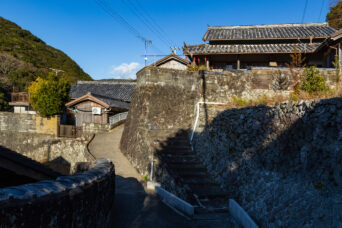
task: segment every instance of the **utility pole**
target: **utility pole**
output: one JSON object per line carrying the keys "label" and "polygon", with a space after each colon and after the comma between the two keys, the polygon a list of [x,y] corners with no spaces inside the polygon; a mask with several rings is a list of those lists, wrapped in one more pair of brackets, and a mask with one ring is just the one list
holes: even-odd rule
{"label": "utility pole", "polygon": [[145,66],[147,66],[147,46],[148,44],[152,44],[152,41],[150,40],[145,40],[147,39],[144,40],[145,44]]}

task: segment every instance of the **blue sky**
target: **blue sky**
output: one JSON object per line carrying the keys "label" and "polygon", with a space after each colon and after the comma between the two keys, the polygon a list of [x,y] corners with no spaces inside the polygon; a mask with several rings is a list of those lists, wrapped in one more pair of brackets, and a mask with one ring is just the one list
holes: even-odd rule
{"label": "blue sky", "polygon": [[[30,31],[50,45],[63,51],[77,62],[82,68],[86,72],[95,79],[108,78],[127,78],[134,77],[136,71],[144,66],[144,42],[137,38],[134,30],[147,39],[152,40],[153,47],[148,46],[148,54],[170,54],[170,42],[173,46],[182,47],[184,41],[188,44],[198,44],[203,42],[202,38],[208,26],[245,25],[262,24],[297,23],[302,22],[306,0],[248,0],[242,1],[234,0],[214,0],[210,1],[200,0],[193,1],[185,0],[103,0],[130,25],[131,29],[111,17],[93,0],[0,0],[0,16],[10,20]],[[303,22],[324,22],[329,8],[329,0],[309,0]],[[152,63],[155,57],[149,57],[148,63]]]}

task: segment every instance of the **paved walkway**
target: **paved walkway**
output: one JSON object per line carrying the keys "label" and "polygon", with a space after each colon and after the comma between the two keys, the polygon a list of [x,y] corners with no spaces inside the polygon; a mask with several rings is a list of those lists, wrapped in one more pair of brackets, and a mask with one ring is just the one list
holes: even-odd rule
{"label": "paved walkway", "polygon": [[96,135],[95,137],[89,146],[89,148],[96,158],[108,158],[114,163],[116,175],[116,190],[115,207],[112,213],[110,227],[199,227],[194,225],[193,222],[179,215],[162,203],[156,195],[152,194],[146,193],[141,182],[141,177],[122,153],[119,148],[120,141],[123,130],[123,125],[121,125],[111,131],[112,132]]}

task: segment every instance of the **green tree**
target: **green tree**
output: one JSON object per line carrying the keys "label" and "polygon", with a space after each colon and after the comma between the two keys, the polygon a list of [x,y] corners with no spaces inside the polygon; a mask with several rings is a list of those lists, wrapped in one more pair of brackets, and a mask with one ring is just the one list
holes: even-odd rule
{"label": "green tree", "polygon": [[305,68],[305,77],[304,75],[301,79],[301,85],[300,89],[311,94],[316,94],[320,92],[325,92],[329,90],[329,89],[326,85],[326,81],[324,77],[322,77],[316,67],[317,66],[313,66]]}
{"label": "green tree", "polygon": [[336,5],[332,7],[330,7],[330,11],[327,15],[326,17],[328,22],[330,26],[336,29],[342,29],[342,1],[338,1]]}
{"label": "green tree", "polygon": [[1,82],[0,85],[0,111],[7,111],[9,108],[8,102],[7,102],[5,94],[2,87]]}
{"label": "green tree", "polygon": [[39,77],[28,87],[28,91],[30,94],[30,101],[33,107],[40,115],[45,117],[63,113],[65,107],[65,103],[69,100],[69,95],[70,85],[66,77],[57,77],[54,73],[50,73],[46,79]]}

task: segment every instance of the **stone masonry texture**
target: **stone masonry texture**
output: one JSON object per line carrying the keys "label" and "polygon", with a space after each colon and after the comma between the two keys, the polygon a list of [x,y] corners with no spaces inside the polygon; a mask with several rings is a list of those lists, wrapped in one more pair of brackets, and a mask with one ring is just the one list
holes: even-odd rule
{"label": "stone masonry texture", "polygon": [[0,189],[0,227],[98,227],[107,227],[108,225],[110,212],[113,206],[115,193],[115,178],[114,167],[112,163],[105,159],[100,159],[95,162],[95,166],[88,171],[72,176],[60,177],[52,181],[45,181],[14,187]]}
{"label": "stone masonry texture", "polygon": [[[227,110],[219,110],[212,105],[201,106],[201,116],[193,142],[194,148],[213,178],[247,211],[260,227],[340,227],[342,219],[341,172],[340,164],[342,160],[340,152],[342,148],[341,139],[342,103],[339,98],[320,101],[288,102],[278,104],[274,107],[261,106]],[[269,69],[257,68],[247,71],[230,71],[222,73],[180,71],[148,67],[137,73],[138,82],[125,125],[121,143],[121,150],[142,175],[149,175],[152,157],[154,161],[155,180],[161,182],[164,188],[184,199],[182,187],[177,185],[157,156],[157,152],[161,145],[181,130],[191,132],[196,114],[196,104],[200,101],[225,103],[235,96],[253,100],[262,95],[289,95],[293,83],[289,69]],[[320,70],[330,86],[334,86],[333,79],[335,72],[331,70]],[[283,86],[279,86],[279,76],[289,81]]]}
{"label": "stone masonry texture", "polygon": [[296,103],[290,102],[279,103],[272,107],[260,106],[226,110],[217,110],[213,106],[207,107],[208,119],[206,122],[204,106],[201,107],[201,114],[199,127],[196,131],[193,143],[195,150],[207,167],[210,173],[220,185],[230,193],[261,227],[342,227],[342,170],[341,166],[342,158],[342,99],[337,99],[302,101]]}

